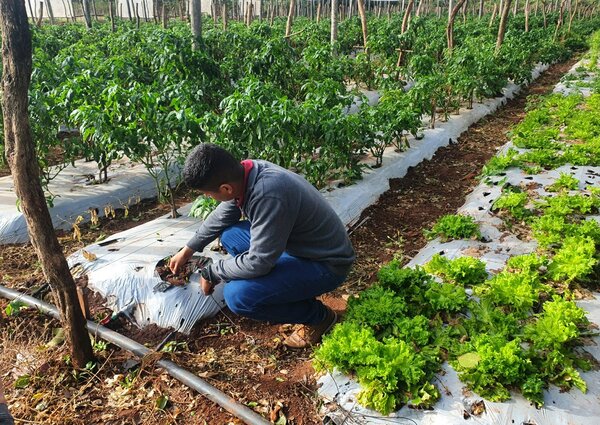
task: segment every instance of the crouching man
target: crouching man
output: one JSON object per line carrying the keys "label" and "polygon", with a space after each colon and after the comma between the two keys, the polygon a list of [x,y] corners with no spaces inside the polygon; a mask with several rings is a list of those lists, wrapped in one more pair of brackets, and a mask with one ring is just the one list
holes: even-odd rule
{"label": "crouching man", "polygon": [[275,323],[303,324],[284,340],[284,344],[293,348],[302,348],[318,343],[323,335],[334,325],[337,319],[335,312],[322,304],[316,297],[337,288],[345,279],[356,257],[343,223],[322,195],[302,177],[269,162],[260,160],[245,160],[240,163],[227,151],[214,144],[200,144],[186,158],[183,174],[184,180],[189,187],[199,189],[203,194],[221,202],[203,223],[186,246],[171,259],[170,268],[175,273],[185,265],[195,251],[200,251],[220,235],[222,244],[232,258],[215,262],[202,270],[201,286],[205,294],[211,294],[216,284],[228,281],[224,288],[225,303],[233,313],[253,319]]}

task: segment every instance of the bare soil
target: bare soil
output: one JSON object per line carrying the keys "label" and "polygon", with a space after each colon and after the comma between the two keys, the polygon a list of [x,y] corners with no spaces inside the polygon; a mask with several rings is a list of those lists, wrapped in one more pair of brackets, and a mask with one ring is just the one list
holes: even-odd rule
{"label": "bare soil", "polygon": [[[381,196],[378,202],[367,209],[350,232],[357,255],[357,263],[344,285],[323,297],[324,302],[339,312],[344,312],[347,298],[372,284],[381,265],[400,254],[406,262],[426,244],[423,231],[444,214],[452,213],[464,203],[465,197],[478,182],[477,177],[484,163],[507,141],[506,132],[524,116],[527,95],[548,93],[573,63],[574,59],[566,63],[554,65],[519,96],[491,116],[474,125],[450,146],[440,149],[432,159],[410,169],[405,178],[390,180],[390,190]],[[16,332],[0,334],[0,378],[7,382],[9,403],[16,417],[37,423],[109,424],[136,423],[226,424],[241,423],[218,406],[186,388],[160,371],[153,371],[153,359],[144,359],[130,391],[123,396],[123,385],[111,383],[112,377],[130,374],[124,364],[132,355],[110,346],[99,352],[100,369],[77,385],[67,377],[65,382],[42,385],[39,380],[24,389],[15,389],[14,354],[6,344],[25,344],[27,334],[50,338],[50,329],[60,326],[57,322],[31,312],[7,318],[2,310],[0,314],[0,332],[11,327]],[[316,381],[310,360],[311,350],[291,351],[281,344],[282,339],[293,327],[272,325],[238,317],[225,310],[215,317],[197,324],[189,336],[176,334],[168,345],[169,353],[163,353],[239,401],[246,404],[274,422],[284,414],[290,424],[308,424],[321,423]],[[0,247],[0,281],[9,286],[29,291],[44,281],[31,245]],[[168,208],[146,203],[127,218],[103,219],[98,227],[82,229],[82,240],[73,242],[67,233],[59,238],[67,255],[102,235],[108,235],[168,212]],[[153,348],[171,332],[154,328],[136,329],[123,319],[113,325],[123,333]],[[44,376],[56,378],[70,373],[60,356],[67,353],[63,346],[51,353]],[[154,407],[159,395],[167,395],[168,402],[164,411]],[[179,194],[179,202],[190,202],[194,194]],[[48,401],[53,407],[39,408],[39,397]],[[74,402],[71,388],[81,388],[76,394]],[[0,299],[0,307],[4,308],[7,302]]]}

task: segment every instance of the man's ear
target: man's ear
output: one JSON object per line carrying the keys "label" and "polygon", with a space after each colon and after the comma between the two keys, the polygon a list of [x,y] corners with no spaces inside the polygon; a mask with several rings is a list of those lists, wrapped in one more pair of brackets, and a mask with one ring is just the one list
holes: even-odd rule
{"label": "man's ear", "polygon": [[231,184],[227,183],[224,183],[219,186],[219,192],[223,194],[232,195],[234,191],[233,187]]}

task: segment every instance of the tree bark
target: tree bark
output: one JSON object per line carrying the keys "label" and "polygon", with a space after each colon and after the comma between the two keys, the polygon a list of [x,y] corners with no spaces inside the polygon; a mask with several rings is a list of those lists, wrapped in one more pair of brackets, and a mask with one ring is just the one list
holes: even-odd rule
{"label": "tree bark", "polygon": [[289,38],[291,34],[291,30],[293,21],[293,17],[295,9],[295,0],[291,0],[289,5],[289,9],[287,19],[285,33],[285,38]]}
{"label": "tree bark", "polygon": [[227,31],[227,24],[228,20],[227,11],[227,3],[225,2],[223,2],[222,9],[222,22],[224,32],[226,29]]}
{"label": "tree bark", "polygon": [[530,0],[526,0],[525,7],[525,32],[529,32],[529,24],[530,6]]}
{"label": "tree bark", "polygon": [[21,203],[21,208],[26,220],[31,241],[41,263],[44,274],[52,289],[60,315],[61,322],[71,351],[71,359],[75,367],[83,368],[94,358],[89,336],[78,300],[74,282],[57,239],[40,182],[39,169],[28,116],[28,92],[32,68],[32,52],[31,35],[23,0],[13,1],[0,1],[0,24],[2,36],[2,55],[3,67],[2,90],[2,104],[4,115],[4,136],[6,155],[13,176],[15,191]]}
{"label": "tree bark", "polygon": [[458,0],[457,4],[454,7],[451,12],[448,22],[446,32],[447,38],[447,42],[449,53],[451,53],[454,46],[453,35],[453,26],[456,16],[460,10],[463,4],[467,0]]}
{"label": "tree bark", "polygon": [[511,2],[513,0],[504,0],[504,7],[502,11],[501,19],[499,27],[496,46],[495,53],[498,54],[504,39],[505,34],[507,25]]}

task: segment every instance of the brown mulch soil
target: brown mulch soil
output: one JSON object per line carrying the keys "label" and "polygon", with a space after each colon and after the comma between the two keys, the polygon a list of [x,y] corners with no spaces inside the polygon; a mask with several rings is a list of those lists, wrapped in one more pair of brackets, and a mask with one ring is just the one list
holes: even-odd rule
{"label": "brown mulch soil", "polygon": [[[494,114],[474,125],[452,145],[439,150],[432,159],[410,169],[404,178],[390,180],[390,189],[380,197],[378,203],[368,208],[351,231],[351,238],[357,253],[357,263],[346,283],[333,293],[324,296],[324,302],[339,312],[344,311],[347,297],[371,285],[380,266],[400,253],[406,262],[426,244],[423,232],[442,215],[455,212],[464,202],[466,196],[478,182],[477,176],[485,162],[507,141],[506,132],[524,116],[524,108],[527,95],[548,93],[576,59],[566,63],[554,65],[518,97]],[[310,350],[290,351],[281,344],[284,335],[292,331],[291,327],[272,325],[236,317],[226,309],[214,318],[198,323],[189,336],[175,334],[167,346],[172,353],[164,354],[228,394],[274,420],[285,414],[288,423],[301,424],[321,423],[318,413],[319,400],[316,396],[317,385],[310,360]],[[220,407],[196,394],[147,366],[145,376],[151,386],[169,394],[169,404],[164,415],[140,415],[140,407],[118,410],[105,408],[103,414],[115,413],[110,422],[78,409],[76,414],[84,423],[199,423],[222,424],[237,421]],[[24,289],[39,286],[43,278],[31,246],[0,247],[0,281]],[[155,203],[132,210],[128,219],[103,219],[97,229],[82,229],[82,241],[73,242],[67,234],[60,237],[67,254],[84,245],[95,241],[102,233],[106,235],[138,225],[142,222],[167,212]],[[121,318],[114,326],[124,333],[151,347],[156,347],[170,332],[154,329],[138,330]],[[106,361],[107,377],[121,372],[124,353],[115,349]],[[99,387],[88,390],[102,401],[105,397]],[[16,403],[16,390],[9,390],[9,402]],[[35,414],[28,411],[26,418],[35,418]],[[188,196],[182,202],[191,200],[194,196]],[[0,308],[7,304],[0,301]]]}

